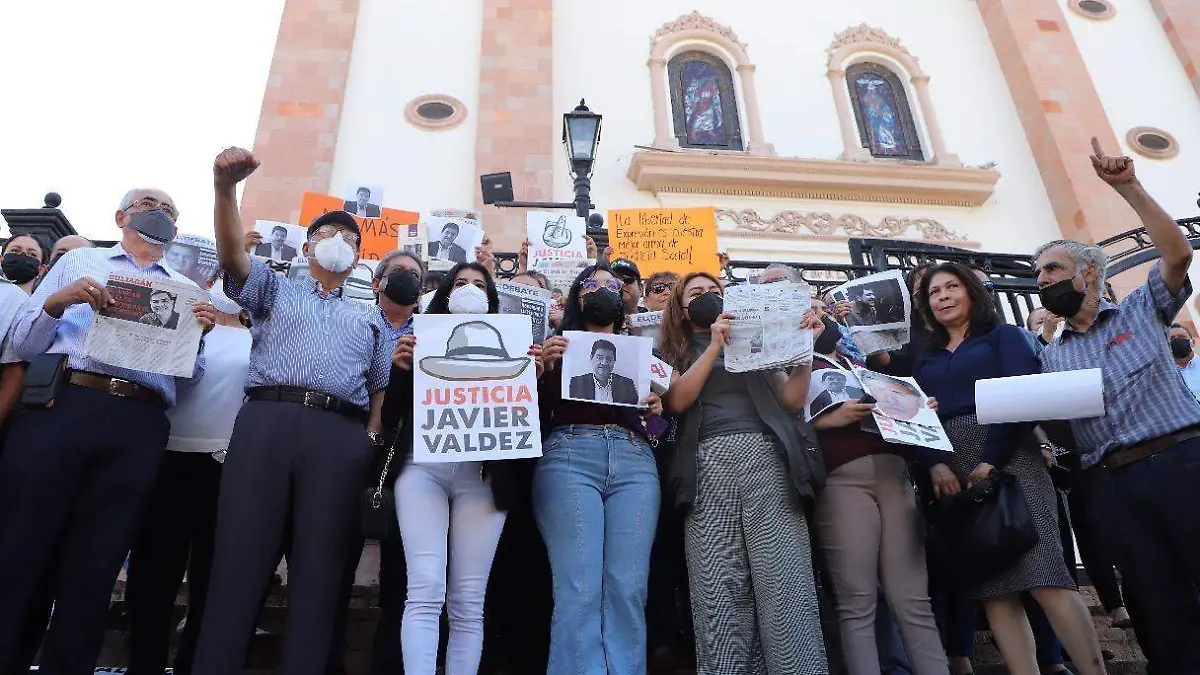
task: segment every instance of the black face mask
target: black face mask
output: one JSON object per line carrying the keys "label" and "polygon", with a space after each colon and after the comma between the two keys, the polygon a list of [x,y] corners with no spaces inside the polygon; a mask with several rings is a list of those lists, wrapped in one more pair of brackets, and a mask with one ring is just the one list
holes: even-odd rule
{"label": "black face mask", "polygon": [[146,241],[159,246],[163,246],[175,237],[175,224],[166,213],[159,209],[149,211],[130,213],[128,227],[140,234]]}
{"label": "black face mask", "polygon": [[841,339],[842,335],[839,326],[827,317],[823,317],[822,322],[824,326],[824,330],[816,339],[813,346],[814,352],[821,354],[830,354],[834,352]]}
{"label": "black face mask", "polygon": [[6,278],[15,284],[24,284],[36,278],[38,274],[39,262],[34,258],[21,253],[12,252],[4,254],[0,269]]}
{"label": "black face mask", "polygon": [[603,287],[586,295],[584,299],[582,312],[584,319],[588,324],[599,327],[614,326],[622,313],[623,307],[620,295]]}
{"label": "black face mask", "polygon": [[1176,359],[1182,359],[1193,353],[1191,340],[1184,338],[1174,338],[1169,341],[1172,354]]}
{"label": "black face mask", "polygon": [[417,275],[408,270],[397,270],[392,272],[386,277],[383,292],[386,297],[399,305],[406,306],[418,304],[421,288],[421,282]]}
{"label": "black face mask", "polygon": [[1079,311],[1085,299],[1085,293],[1077,290],[1073,284],[1073,278],[1069,278],[1040,289],[1039,293],[1043,307],[1053,314],[1068,319],[1074,317]]}
{"label": "black face mask", "polygon": [[690,322],[695,326],[702,329],[708,329],[714,324],[723,310],[723,296],[713,291],[709,291],[695,298],[688,304],[687,308]]}

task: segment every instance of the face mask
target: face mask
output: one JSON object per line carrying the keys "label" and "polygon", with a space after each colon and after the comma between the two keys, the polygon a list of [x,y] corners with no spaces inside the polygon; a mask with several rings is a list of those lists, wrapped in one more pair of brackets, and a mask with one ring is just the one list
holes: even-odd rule
{"label": "face mask", "polygon": [[150,211],[138,212],[129,214],[129,221],[127,226],[134,230],[145,241],[156,246],[164,246],[175,237],[175,223],[161,210],[156,209]]}
{"label": "face mask", "polygon": [[1080,309],[1085,298],[1085,294],[1075,289],[1072,277],[1043,288],[1039,291],[1042,305],[1048,311],[1060,317],[1069,318],[1074,317]]}
{"label": "face mask", "polygon": [[1190,340],[1185,338],[1174,338],[1169,341],[1172,354],[1176,359],[1182,359],[1193,353],[1192,345]]}
{"label": "face mask", "polygon": [[448,307],[451,314],[488,314],[489,303],[486,293],[473,284],[466,284],[452,291],[448,300]]}
{"label": "face mask", "polygon": [[839,326],[827,317],[823,317],[822,322],[824,326],[823,332],[818,336],[814,342],[813,348],[816,353],[823,354],[830,354],[834,352],[841,339],[842,335]]}
{"label": "face mask", "polygon": [[213,304],[217,311],[227,315],[238,316],[242,310],[241,306],[227,296],[223,290],[223,280],[219,278],[210,289],[210,302]]}
{"label": "face mask", "polygon": [[15,284],[20,285],[33,280],[37,276],[39,264],[35,258],[19,253],[12,252],[4,254],[0,269],[6,278]]}
{"label": "face mask", "polygon": [[420,312],[426,312],[436,292],[434,291],[430,291],[421,295],[419,305]]}
{"label": "face mask", "polygon": [[715,292],[711,291],[693,299],[687,307],[690,322],[698,328],[707,329],[713,325],[723,310],[723,297]]}
{"label": "face mask", "polygon": [[399,305],[406,306],[416,304],[419,300],[421,285],[417,275],[407,270],[397,270],[389,274],[383,281],[383,287],[382,291],[387,298]]}
{"label": "face mask", "polygon": [[337,274],[345,272],[353,265],[355,256],[354,250],[339,234],[316,243],[314,252],[318,264],[327,271]]}
{"label": "face mask", "polygon": [[593,326],[604,327],[614,325],[623,312],[623,305],[620,295],[604,287],[588,294],[584,298],[582,314],[585,322]]}

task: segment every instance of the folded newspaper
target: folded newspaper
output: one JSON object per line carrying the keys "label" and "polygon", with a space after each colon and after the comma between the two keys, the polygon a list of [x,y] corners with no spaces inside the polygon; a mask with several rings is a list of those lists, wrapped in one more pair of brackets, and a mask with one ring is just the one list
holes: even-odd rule
{"label": "folded newspaper", "polygon": [[724,351],[725,368],[729,372],[747,372],[795,366],[811,361],[813,343],[812,330],[800,328],[802,316],[812,306],[812,291],[808,283],[782,281],[777,283],[739,285],[727,289],[724,298],[724,312],[734,315],[730,340]]}
{"label": "folded newspaper", "polygon": [[85,343],[85,354],[88,358],[125,369],[182,377],[192,377],[203,328],[191,309],[194,303],[208,300],[208,294],[195,284],[170,280],[116,275],[109,275],[106,287],[115,304],[96,313]]}
{"label": "folded newspaper", "polygon": [[534,286],[502,282],[496,284],[500,302],[499,314],[523,314],[531,317],[533,339],[536,344],[541,344],[551,331],[549,316],[552,302],[550,291]]}

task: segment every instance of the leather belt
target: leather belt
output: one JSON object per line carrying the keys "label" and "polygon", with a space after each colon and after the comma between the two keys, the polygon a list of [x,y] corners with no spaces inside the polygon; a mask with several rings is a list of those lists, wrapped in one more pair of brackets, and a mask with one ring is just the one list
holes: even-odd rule
{"label": "leather belt", "polygon": [[358,420],[366,421],[367,411],[349,402],[325,393],[297,387],[285,386],[276,387],[254,387],[246,390],[247,399],[253,401],[265,401],[297,403],[309,408],[332,412]]}
{"label": "leather belt", "polygon": [[1200,427],[1192,427],[1174,433],[1165,435],[1142,443],[1110,452],[1096,465],[1090,469],[1100,472],[1113,471],[1160,454],[1182,442],[1200,437]]}
{"label": "leather belt", "polygon": [[72,371],[68,380],[70,384],[105,392],[110,395],[152,403],[165,407],[165,403],[161,395],[152,389],[124,379],[83,371]]}

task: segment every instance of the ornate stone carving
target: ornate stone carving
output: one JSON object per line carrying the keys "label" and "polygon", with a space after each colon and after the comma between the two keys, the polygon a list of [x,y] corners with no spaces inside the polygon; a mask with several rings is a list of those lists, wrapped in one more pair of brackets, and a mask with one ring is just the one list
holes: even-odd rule
{"label": "ornate stone carving", "polygon": [[885,216],[876,224],[858,215],[848,214],[837,216],[824,212],[781,211],[768,218],[764,218],[753,209],[717,209],[715,213],[718,220],[732,221],[736,229],[759,233],[768,233],[876,238],[903,238],[911,230],[915,230],[921,239],[929,241],[967,241],[966,237],[951,230],[937,220],[930,218],[909,218]]}
{"label": "ornate stone carving", "polygon": [[857,44],[874,44],[888,46],[906,55],[912,56],[898,39],[892,37],[881,29],[863,23],[857,26],[847,29],[836,35],[834,41],[827,49],[827,54],[831,56],[839,49],[848,45]]}
{"label": "ornate stone carving", "polygon": [[731,29],[696,11],[673,20],[665,23],[659,28],[651,39],[651,49],[652,53],[656,43],[663,37],[670,34],[690,30],[700,30],[718,34],[730,40],[744,49],[748,46],[742,42]]}

